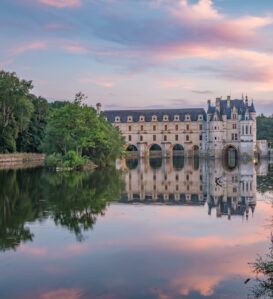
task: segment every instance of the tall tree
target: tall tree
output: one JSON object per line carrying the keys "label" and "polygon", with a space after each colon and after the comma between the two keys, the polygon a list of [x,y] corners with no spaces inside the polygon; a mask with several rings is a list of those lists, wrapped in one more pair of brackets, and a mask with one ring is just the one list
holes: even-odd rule
{"label": "tall tree", "polygon": [[0,71],[0,152],[14,152],[16,149],[16,141],[18,134],[24,130],[28,126],[33,110],[33,105],[29,99],[29,92],[33,87],[31,81],[21,80],[17,77],[15,73],[11,73],[3,71]]}
{"label": "tall tree", "polygon": [[26,129],[19,133],[17,140],[17,151],[22,152],[42,152],[42,143],[44,138],[46,125],[47,125],[47,120],[49,112],[49,106],[47,100],[41,97],[37,97],[34,95],[30,95],[30,99],[34,107],[34,110],[31,117],[29,125]]}

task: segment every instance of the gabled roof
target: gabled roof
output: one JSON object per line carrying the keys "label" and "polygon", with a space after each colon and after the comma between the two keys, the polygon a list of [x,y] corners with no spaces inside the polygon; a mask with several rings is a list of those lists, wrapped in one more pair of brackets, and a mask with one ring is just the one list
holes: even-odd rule
{"label": "gabled roof", "polygon": [[157,121],[163,121],[163,116],[167,115],[169,120],[169,121],[173,121],[176,115],[178,115],[180,121],[185,121],[185,116],[190,114],[192,122],[198,120],[198,115],[202,115],[204,120],[206,120],[206,111],[202,108],[193,108],[189,109],[159,109],[137,110],[107,110],[103,112],[109,122],[115,122],[115,117],[120,116],[120,122],[127,122],[128,116],[130,116],[133,118],[133,122],[138,122],[141,115],[145,117],[145,122],[152,122],[152,116],[157,116]]}
{"label": "gabled roof", "polygon": [[[222,100],[221,98],[220,103],[220,114],[222,115],[226,115],[227,117],[227,119],[231,119],[232,113],[234,106],[237,110],[237,112],[240,116],[241,114],[243,119],[244,117],[246,112],[248,111],[249,113],[254,112],[256,112],[255,109],[253,102],[252,103],[251,105],[246,104],[244,100],[243,99],[239,99],[227,100],[228,99]],[[208,114],[214,114],[216,107],[210,105],[208,108]],[[228,105],[228,100],[231,103],[229,104]]]}

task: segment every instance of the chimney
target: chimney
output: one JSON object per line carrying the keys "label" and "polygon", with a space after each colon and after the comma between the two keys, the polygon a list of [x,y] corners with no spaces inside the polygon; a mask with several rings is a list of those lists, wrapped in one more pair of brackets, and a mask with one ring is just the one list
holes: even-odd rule
{"label": "chimney", "polygon": [[101,111],[101,103],[97,103],[96,106],[97,115],[100,115]]}
{"label": "chimney", "polygon": [[215,105],[217,110],[220,111],[220,104],[221,98],[217,97],[219,98],[216,98],[216,104]]}
{"label": "chimney", "polygon": [[231,101],[231,97],[229,94],[227,97],[227,108],[230,108]]}

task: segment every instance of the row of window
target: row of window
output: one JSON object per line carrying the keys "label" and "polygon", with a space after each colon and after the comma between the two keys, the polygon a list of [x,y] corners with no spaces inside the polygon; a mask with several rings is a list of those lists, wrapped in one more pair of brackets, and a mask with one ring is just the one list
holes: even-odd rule
{"label": "row of window", "polygon": [[[186,130],[190,130],[190,126],[188,123],[186,126]],[[130,124],[128,127],[128,131],[132,131],[132,127]],[[164,130],[167,131],[168,129],[168,125],[164,125]],[[179,125],[175,125],[175,130],[178,131],[179,129]],[[142,124],[140,127],[141,132],[142,131],[144,130],[144,126]],[[157,127],[156,125],[153,125],[153,131],[156,131]],[[199,125],[199,130],[202,130],[202,124]]]}
{"label": "row of window", "polygon": [[[168,141],[168,135],[164,135],[163,138],[164,141]],[[132,140],[132,136],[130,135],[128,135],[128,141],[131,142]],[[190,136],[188,135],[186,135],[186,141],[189,142],[190,140]],[[153,135],[153,141],[157,141],[157,135]],[[179,135],[175,135],[175,141],[178,141],[179,139]],[[141,134],[139,137],[140,142],[141,141],[143,141],[143,137]],[[200,135],[199,138],[200,142],[202,139],[202,135]]]}
{"label": "row of window", "polygon": [[[185,121],[191,121],[191,115],[187,114],[189,115],[185,115]],[[163,117],[163,121],[169,121],[169,117],[168,115],[164,115]],[[180,117],[179,115],[175,115],[174,117],[174,121],[180,121]],[[132,116],[128,116],[127,118],[127,122],[133,122],[133,118]],[[139,118],[139,121],[144,122],[145,120],[145,116],[141,115]],[[120,122],[121,120],[120,116],[116,116],[115,118],[115,122]],[[152,116],[152,121],[158,121],[158,117],[155,115]],[[201,114],[197,116],[199,121],[203,120],[203,115]]]}
{"label": "row of window", "polygon": [[243,124],[242,128],[241,133],[242,131],[242,135],[246,135],[250,134],[251,136],[252,132],[252,126],[250,125],[251,126],[246,125],[244,126]]}

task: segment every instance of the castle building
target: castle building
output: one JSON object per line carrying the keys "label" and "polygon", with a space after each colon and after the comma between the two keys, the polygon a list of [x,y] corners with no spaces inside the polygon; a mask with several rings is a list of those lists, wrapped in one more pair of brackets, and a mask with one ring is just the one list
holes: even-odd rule
{"label": "castle building", "polygon": [[[165,109],[143,110],[109,110],[103,112],[108,121],[121,131],[125,139],[126,145],[126,149],[133,155],[140,157],[155,156],[170,157],[175,155],[179,155],[188,157],[199,156],[207,156],[219,158],[225,155],[244,156],[253,157],[257,151],[256,134],[256,112],[253,102],[250,104],[247,96],[240,99],[232,99],[228,96],[225,100],[221,98],[216,98],[215,105],[208,101],[208,108],[206,112],[203,108],[181,109]],[[99,103],[97,109],[101,108]]]}

